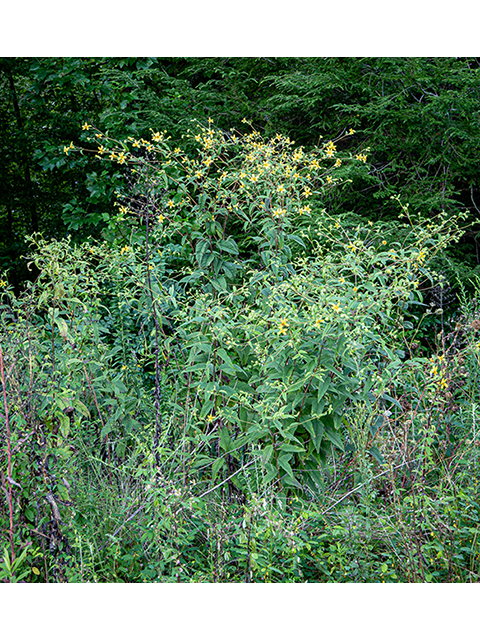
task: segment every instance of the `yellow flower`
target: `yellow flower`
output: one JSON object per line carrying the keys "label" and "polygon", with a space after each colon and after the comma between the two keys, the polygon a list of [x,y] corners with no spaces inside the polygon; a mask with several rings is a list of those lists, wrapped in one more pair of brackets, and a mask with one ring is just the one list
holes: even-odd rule
{"label": "yellow flower", "polygon": [[348,132],[350,134],[348,135],[353,135],[355,132],[356,131],[352,128],[350,128]]}
{"label": "yellow flower", "polygon": [[325,147],[325,153],[327,157],[333,157],[334,154],[336,150],[336,146],[334,145],[332,141],[330,141]]}
{"label": "yellow flower", "polygon": [[336,311],[338,312],[340,309],[340,303],[336,303],[338,304],[332,304],[332,308]]}
{"label": "yellow flower", "polygon": [[70,148],[66,146],[64,146],[63,150],[66,155],[68,156]]}
{"label": "yellow flower", "polygon": [[423,249],[419,251],[417,258],[417,262],[421,264],[422,263],[425,261],[426,253]]}
{"label": "yellow flower", "polygon": [[204,163],[208,168],[213,161],[213,158],[209,157],[203,161],[203,165]]}
{"label": "yellow flower", "polygon": [[167,205],[169,208],[173,208],[175,205],[173,201],[174,200],[169,199]]}
{"label": "yellow flower", "polygon": [[207,417],[207,422],[210,423],[215,419],[215,416],[213,414],[209,414]]}
{"label": "yellow flower", "polygon": [[7,286],[7,282],[3,280],[0,280],[0,287],[5,287]]}
{"label": "yellow flower", "polygon": [[312,193],[311,189],[308,187],[306,187],[304,191],[304,196],[306,197],[310,197],[308,196],[312,195]]}
{"label": "yellow flower", "polygon": [[89,130],[91,127],[92,126],[87,123],[84,123],[82,127],[82,130]]}
{"label": "yellow flower", "polygon": [[332,177],[329,174],[326,179],[328,183],[332,183],[333,181]]}
{"label": "yellow flower", "polygon": [[121,152],[118,156],[117,161],[118,163],[123,164],[126,162],[126,156],[124,152]]}
{"label": "yellow flower", "polygon": [[160,132],[155,132],[152,136],[152,140],[156,142],[161,141],[163,137],[163,134],[158,133]]}
{"label": "yellow flower", "polygon": [[442,378],[440,382],[440,385],[441,389],[446,389],[448,386],[448,384],[444,377]]}
{"label": "yellow flower", "polygon": [[163,215],[159,214],[158,216],[158,220],[160,223],[164,221],[164,219],[165,219]]}
{"label": "yellow flower", "polygon": [[102,146],[104,145],[102,145],[98,147],[98,152],[99,154],[103,154],[105,151],[104,147]]}
{"label": "yellow flower", "polygon": [[305,213],[311,213],[311,209],[310,205],[307,205],[299,209],[299,212],[300,214]]}
{"label": "yellow flower", "polygon": [[289,325],[288,326],[288,321],[284,318],[282,318],[279,325],[279,334],[286,334],[286,329]]}
{"label": "yellow flower", "polygon": [[117,156],[116,156],[115,152],[112,151],[109,157],[112,161],[116,159]]}
{"label": "yellow flower", "polygon": [[335,167],[337,167],[341,166],[342,162],[341,159],[337,159],[335,163]]}

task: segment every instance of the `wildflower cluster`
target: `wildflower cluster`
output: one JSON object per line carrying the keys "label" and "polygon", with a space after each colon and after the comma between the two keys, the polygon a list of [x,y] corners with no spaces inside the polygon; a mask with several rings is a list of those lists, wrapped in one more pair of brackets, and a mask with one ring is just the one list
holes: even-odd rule
{"label": "wildflower cluster", "polygon": [[[343,182],[331,174],[346,161],[355,162],[355,158],[346,154],[337,159],[333,167],[324,166],[324,160],[336,155],[336,145],[331,141],[322,148],[307,153],[303,148],[295,148],[292,140],[280,134],[267,141],[255,130],[243,135],[233,130],[224,132],[214,128],[210,118],[207,127],[196,124],[196,129],[187,131],[184,143],[196,145],[196,153],[184,153],[179,146],[171,148],[164,132],[152,131],[150,139],[128,137],[122,141],[113,140],[85,123],[81,129],[86,132],[86,141],[97,145],[94,151],[97,158],[128,166],[137,174],[138,181],[142,181],[142,169],[154,167],[156,185],[167,183],[168,191],[157,205],[165,220],[165,211],[179,213],[192,206],[200,191],[216,204],[211,212],[216,220],[221,208],[246,222],[245,203],[249,208],[248,221],[262,225],[262,218],[286,222],[298,216],[312,215],[312,208],[305,200],[321,194],[324,185]],[[72,142],[64,151],[68,154],[74,147]],[[149,160],[150,152],[156,160]],[[233,193],[237,193],[237,199],[232,198]]]}
{"label": "wildflower cluster", "polygon": [[441,355],[432,356],[429,360],[430,365],[429,375],[433,382],[442,390],[446,390],[449,386],[448,382],[447,369],[445,355],[441,353]]}

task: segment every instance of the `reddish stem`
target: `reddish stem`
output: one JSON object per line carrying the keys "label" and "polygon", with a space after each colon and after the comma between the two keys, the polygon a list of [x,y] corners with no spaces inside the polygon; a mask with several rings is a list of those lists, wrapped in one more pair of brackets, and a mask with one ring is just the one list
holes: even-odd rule
{"label": "reddish stem", "polygon": [[10,429],[8,408],[4,370],[3,353],[2,348],[0,343],[0,370],[3,389],[3,395],[5,414],[7,437],[8,480],[8,493],[9,505],[10,527],[11,560],[13,564],[15,557],[14,553],[13,534],[13,514],[12,491],[12,485],[11,481],[12,477],[12,459],[10,437]]}

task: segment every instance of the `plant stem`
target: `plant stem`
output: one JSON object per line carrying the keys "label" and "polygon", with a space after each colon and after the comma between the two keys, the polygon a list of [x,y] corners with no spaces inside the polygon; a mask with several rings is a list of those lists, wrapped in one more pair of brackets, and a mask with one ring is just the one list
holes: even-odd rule
{"label": "plant stem", "polygon": [[[105,429],[105,424],[99,407],[95,390],[86,369],[85,364],[83,364],[83,368],[87,383],[93,395],[95,405],[102,425],[102,429]],[[110,485],[113,486],[113,481],[111,473],[111,466],[110,451],[108,433],[106,435],[106,444],[108,463],[108,470],[110,482]]]}
{"label": "plant stem", "polygon": [[12,476],[12,456],[11,452],[10,429],[8,407],[6,391],[6,385],[4,372],[3,351],[0,343],[0,369],[3,391],[3,396],[7,436],[7,449],[8,471],[8,497],[9,507],[10,529],[11,562],[15,561],[13,538],[13,514],[12,491],[12,484],[11,480]]}

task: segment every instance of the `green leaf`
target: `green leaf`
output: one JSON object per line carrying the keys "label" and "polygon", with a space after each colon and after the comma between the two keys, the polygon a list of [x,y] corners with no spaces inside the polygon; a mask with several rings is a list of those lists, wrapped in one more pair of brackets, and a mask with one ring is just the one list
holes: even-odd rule
{"label": "green leaf", "polygon": [[204,370],[208,367],[207,363],[201,363],[197,364],[185,367],[183,369],[184,372],[191,372],[200,370]]}
{"label": "green leaf", "polygon": [[293,471],[289,463],[290,455],[279,456],[278,462],[279,466],[283,468],[292,479],[294,476]]}
{"label": "green leaf", "polygon": [[57,317],[55,319],[55,323],[56,323],[62,338],[65,339],[68,337],[68,327],[65,320],[63,318]]}
{"label": "green leaf", "polygon": [[273,453],[273,447],[271,444],[266,446],[263,450],[262,455],[262,459],[264,464],[268,463]]}
{"label": "green leaf", "polygon": [[204,240],[199,240],[196,245],[195,249],[195,253],[197,261],[201,268],[203,265],[203,257],[205,253],[208,249],[209,245],[208,241]]}
{"label": "green leaf", "polygon": [[384,421],[384,417],[383,414],[380,414],[375,417],[375,419],[368,424],[370,432],[374,438],[374,436],[375,436],[378,430],[378,429],[382,427]]}
{"label": "green leaf", "polygon": [[101,439],[105,438],[108,434],[112,432],[115,426],[107,423],[102,429],[100,433],[100,437]]}
{"label": "green leaf", "polygon": [[294,486],[298,489],[303,489],[303,487],[302,486],[294,476],[289,476],[283,480],[284,484],[288,486]]}
{"label": "green leaf", "polygon": [[221,449],[227,453],[232,449],[233,445],[232,440],[229,433],[227,428],[220,428],[219,442]]}
{"label": "green leaf", "polygon": [[327,428],[325,432],[325,434],[329,441],[342,451],[344,451],[344,444],[341,437],[339,433],[331,429]]}
{"label": "green leaf", "polygon": [[331,383],[331,380],[329,376],[326,376],[326,377],[319,387],[318,389],[317,400],[320,401],[323,397],[328,389]]}
{"label": "green leaf", "polygon": [[395,399],[389,395],[385,393],[381,396],[382,398],[382,399],[386,400],[392,403],[398,407],[398,408],[402,409],[402,407],[400,403]]}
{"label": "green leaf", "polygon": [[212,466],[212,480],[215,480],[220,470],[224,467],[226,463],[223,457],[219,458],[217,458],[214,462]]}
{"label": "green leaf", "polygon": [[226,240],[222,240],[218,241],[217,246],[218,248],[227,252],[234,255],[238,255],[238,248],[236,244],[233,239],[228,239]]}
{"label": "green leaf", "polygon": [[368,451],[372,457],[374,457],[381,465],[385,464],[382,456],[380,452],[377,448],[373,446]]}
{"label": "green leaf", "polygon": [[60,425],[60,431],[63,437],[66,438],[69,436],[70,432],[70,422],[69,418],[65,415],[61,413],[58,417]]}
{"label": "green leaf", "polygon": [[267,471],[263,479],[265,483],[267,483],[277,477],[277,471],[276,467],[272,464],[265,464]]}
{"label": "green leaf", "polygon": [[302,447],[292,445],[288,444],[282,444],[280,448],[281,452],[301,453],[305,453],[305,449]]}
{"label": "green leaf", "polygon": [[229,364],[233,369],[233,363],[230,357],[227,353],[224,348],[219,348],[217,351],[218,356],[226,363]]}
{"label": "green leaf", "polygon": [[324,431],[324,425],[319,419],[313,419],[305,423],[305,427],[307,431],[312,437],[312,441],[318,454],[320,452]]}
{"label": "green leaf", "polygon": [[204,403],[200,412],[200,418],[203,419],[209,414],[210,414],[214,406],[214,401],[210,400],[209,400],[205,402]]}

